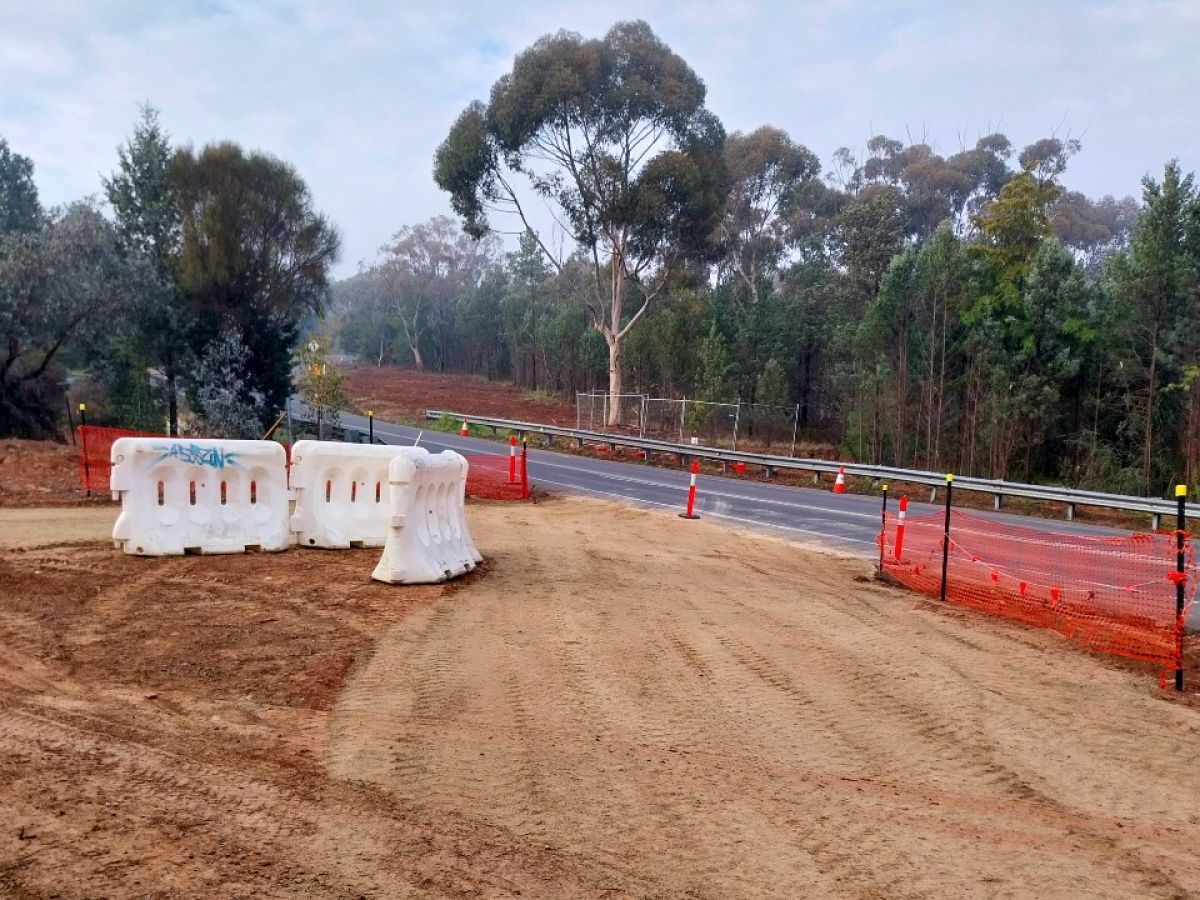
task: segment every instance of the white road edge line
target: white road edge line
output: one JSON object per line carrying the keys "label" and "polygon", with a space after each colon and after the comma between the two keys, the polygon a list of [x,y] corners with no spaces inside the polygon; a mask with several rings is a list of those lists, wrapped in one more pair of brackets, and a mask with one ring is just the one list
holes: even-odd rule
{"label": "white road edge line", "polygon": [[[838,541],[849,542],[874,546],[876,541],[850,537],[791,526],[771,524],[715,512],[701,508],[705,516],[747,524],[757,529],[767,529],[797,532]],[[572,492],[617,498],[628,503],[642,504],[667,509],[679,509],[678,504],[670,504],[638,498],[632,498],[622,494],[581,487],[575,485],[542,479],[543,483],[566,488]]]}

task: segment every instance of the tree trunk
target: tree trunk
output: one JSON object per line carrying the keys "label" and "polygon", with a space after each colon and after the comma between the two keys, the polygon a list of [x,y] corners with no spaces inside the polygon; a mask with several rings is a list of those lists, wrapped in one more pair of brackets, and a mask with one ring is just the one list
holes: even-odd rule
{"label": "tree trunk", "polygon": [[607,426],[611,427],[621,425],[621,412],[619,398],[622,386],[621,355],[623,304],[625,292],[625,273],[621,245],[614,241],[614,246],[610,264],[611,318],[604,335],[609,348],[609,406]]}
{"label": "tree trunk", "polygon": [[934,400],[935,390],[937,315],[937,295],[935,291],[929,319],[929,329],[927,345],[927,366],[925,388],[922,393],[922,399],[925,431],[923,452],[926,468],[932,470],[935,465],[933,446]]}
{"label": "tree trunk", "polygon": [[1188,396],[1186,418],[1185,435],[1183,445],[1184,483],[1189,485],[1195,483],[1197,472],[1197,462],[1200,457],[1200,381],[1193,378],[1188,388]]}
{"label": "tree trunk", "polygon": [[173,437],[178,435],[177,377],[173,363],[169,363],[167,369],[168,409],[169,435]]}
{"label": "tree trunk", "polygon": [[621,354],[621,340],[616,334],[606,336],[609,352],[609,406],[606,426],[616,426],[621,424],[620,396],[622,389]]}
{"label": "tree trunk", "polygon": [[908,355],[907,312],[899,335],[899,352],[897,368],[897,382],[895,443],[893,457],[895,466],[902,467],[907,461],[905,453],[908,394]]}
{"label": "tree trunk", "polygon": [[944,421],[946,369],[948,318],[948,305],[943,297],[942,305],[942,328],[937,405],[937,429],[935,437],[933,452],[935,463],[940,462],[941,439],[945,425]]}
{"label": "tree trunk", "polygon": [[1152,332],[1149,372],[1148,376],[1149,380],[1146,413],[1146,426],[1143,453],[1143,475],[1145,492],[1149,494],[1151,486],[1150,481],[1151,471],[1154,402],[1156,389],[1156,382],[1157,342],[1158,326],[1155,322]]}

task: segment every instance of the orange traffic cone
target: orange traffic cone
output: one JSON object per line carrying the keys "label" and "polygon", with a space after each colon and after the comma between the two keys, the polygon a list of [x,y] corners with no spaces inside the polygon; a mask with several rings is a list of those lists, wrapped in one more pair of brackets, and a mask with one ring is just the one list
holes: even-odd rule
{"label": "orange traffic cone", "polygon": [[465,437],[469,436],[468,424],[465,418],[462,422],[460,432],[460,436]]}
{"label": "orange traffic cone", "polygon": [[840,466],[837,474],[833,488],[833,492],[838,494],[845,493],[845,481],[844,466]]}

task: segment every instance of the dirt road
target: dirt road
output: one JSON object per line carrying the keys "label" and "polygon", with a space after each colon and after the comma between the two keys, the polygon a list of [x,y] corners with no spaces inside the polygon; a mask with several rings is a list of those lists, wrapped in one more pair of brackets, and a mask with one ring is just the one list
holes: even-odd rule
{"label": "dirt road", "polygon": [[92,542],[103,541],[110,536],[119,508],[116,504],[80,506],[75,509],[47,508],[0,508],[0,548],[37,547],[84,541]]}
{"label": "dirt road", "polygon": [[536,506],[472,506],[471,521],[491,572],[455,589],[398,590],[364,582],[371,551],[146,561],[121,557],[105,547],[0,551],[0,704],[0,891],[19,896],[205,896],[1182,897],[1200,895],[1199,709],[1160,697],[1150,674],[1125,672],[1046,635],[936,606],[866,580],[868,565],[813,554],[781,541],[595,502],[551,501]]}

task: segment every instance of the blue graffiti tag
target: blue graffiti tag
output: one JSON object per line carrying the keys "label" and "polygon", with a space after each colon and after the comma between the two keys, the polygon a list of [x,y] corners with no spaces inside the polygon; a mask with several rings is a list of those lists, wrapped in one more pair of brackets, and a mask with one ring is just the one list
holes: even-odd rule
{"label": "blue graffiti tag", "polygon": [[155,447],[161,454],[156,463],[172,457],[190,465],[206,466],[218,469],[237,465],[235,458],[236,454],[227,453],[218,447],[203,447],[197,444],[174,443],[168,447]]}

